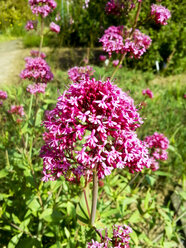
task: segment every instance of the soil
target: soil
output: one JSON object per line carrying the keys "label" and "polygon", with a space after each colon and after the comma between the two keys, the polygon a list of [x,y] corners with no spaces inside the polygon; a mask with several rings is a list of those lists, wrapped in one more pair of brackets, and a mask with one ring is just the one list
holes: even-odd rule
{"label": "soil", "polygon": [[0,43],[0,86],[7,84],[14,83],[16,79],[18,79],[20,71],[20,60],[22,57],[22,51],[23,49],[21,40],[13,40],[9,41]]}

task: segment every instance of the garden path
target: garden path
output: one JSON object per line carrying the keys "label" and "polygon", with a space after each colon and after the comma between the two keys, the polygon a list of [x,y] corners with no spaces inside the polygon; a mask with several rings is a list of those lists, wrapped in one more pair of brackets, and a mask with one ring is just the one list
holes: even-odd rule
{"label": "garden path", "polygon": [[0,43],[0,86],[7,84],[14,83],[15,83],[15,79],[18,78],[20,71],[20,59],[22,56],[22,44],[21,40],[10,40],[12,41],[8,41]]}

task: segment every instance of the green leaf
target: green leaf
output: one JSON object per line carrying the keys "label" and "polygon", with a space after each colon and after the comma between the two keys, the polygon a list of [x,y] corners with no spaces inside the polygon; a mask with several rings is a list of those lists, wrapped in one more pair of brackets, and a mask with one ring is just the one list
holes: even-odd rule
{"label": "green leaf", "polygon": [[145,178],[147,182],[150,186],[153,186],[156,180],[154,177],[147,175],[146,174]]}
{"label": "green leaf", "polygon": [[163,248],[172,248],[173,246],[173,248],[177,247],[177,243],[173,241],[169,242],[165,242],[164,241]]}
{"label": "green leaf", "polygon": [[40,108],[37,113],[35,122],[35,126],[40,126],[41,125],[43,112]]}
{"label": "green leaf", "polygon": [[167,172],[159,171],[159,170],[153,173],[156,173],[154,174],[161,176],[172,177],[172,174]]}
{"label": "green leaf", "polygon": [[73,218],[74,218],[76,214],[76,210],[74,204],[69,201],[67,203],[67,207],[66,205],[67,209],[67,215]]}
{"label": "green leaf", "polygon": [[133,230],[131,234],[130,235],[131,238],[135,244],[136,245],[140,244],[139,243],[139,239],[135,231]]}
{"label": "green leaf", "polygon": [[52,216],[51,216],[53,212],[53,209],[49,208],[47,209],[46,209],[40,214],[39,218],[42,219],[47,220],[45,221],[51,222],[52,220]]}
{"label": "green leaf", "polygon": [[138,210],[136,210],[129,219],[128,222],[131,223],[136,223],[140,221],[141,219],[141,218],[140,214]]}
{"label": "green leaf", "polygon": [[29,238],[25,238],[20,241],[19,242],[17,246],[15,247],[18,248],[25,248],[23,247],[28,248],[40,248],[44,246],[36,239],[31,237],[27,237]]}
{"label": "green leaf", "polygon": [[[80,197],[80,200],[77,206],[76,211],[77,216],[79,224],[84,225],[88,225],[90,221],[88,212],[86,203],[84,195],[84,193],[82,193]],[[85,190],[88,203],[89,210],[91,211],[91,202],[89,196],[89,188],[87,187],[86,186]]]}
{"label": "green leaf", "polygon": [[112,209],[101,213],[101,217],[104,218],[108,217],[108,216],[112,217],[112,215],[114,215],[118,213],[119,213],[119,209]]}
{"label": "green leaf", "polygon": [[149,189],[146,194],[146,196],[144,202],[144,211],[146,212],[148,209],[149,204],[151,197],[151,193],[150,195]]}
{"label": "green leaf", "polygon": [[40,205],[35,195],[33,195],[30,200],[29,199],[26,203],[28,208],[30,208],[33,212],[37,212],[40,208]]}
{"label": "green leaf", "polygon": [[20,233],[12,237],[9,243],[8,244],[8,248],[15,248],[17,245],[19,241],[19,240],[21,237],[23,233]]}
{"label": "green leaf", "polygon": [[165,227],[165,231],[168,238],[170,240],[173,232],[173,228],[170,222],[167,222]]}
{"label": "green leaf", "polygon": [[65,227],[64,226],[64,231],[67,238],[68,240],[70,238],[70,234],[69,230]]}
{"label": "green leaf", "polygon": [[6,169],[2,169],[1,171],[0,169],[0,179],[6,177],[8,175],[8,171]]}

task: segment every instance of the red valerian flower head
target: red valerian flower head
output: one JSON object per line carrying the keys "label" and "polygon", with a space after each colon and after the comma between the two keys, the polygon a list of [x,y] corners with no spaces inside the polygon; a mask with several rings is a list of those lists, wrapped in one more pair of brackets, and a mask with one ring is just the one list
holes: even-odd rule
{"label": "red valerian flower head", "polygon": [[12,105],[10,110],[8,112],[11,114],[20,115],[18,116],[23,117],[25,115],[23,106],[16,105]]}
{"label": "red valerian flower head", "polygon": [[87,247],[90,248],[107,248],[111,247],[116,248],[130,248],[129,244],[130,238],[130,233],[132,233],[132,229],[128,226],[126,225],[120,226],[122,225],[114,225],[113,228],[113,234],[112,238],[109,238],[107,233],[103,241],[103,237],[101,240],[101,243],[100,243],[97,241],[92,240],[88,245]]}
{"label": "red valerian flower head", "polygon": [[51,22],[50,25],[50,30],[53,32],[59,33],[60,31],[60,26],[56,24],[53,22]]}
{"label": "red valerian flower head", "polygon": [[151,7],[151,15],[153,19],[154,19],[157,24],[166,25],[168,24],[167,21],[171,16],[171,14],[169,10],[163,6],[161,5],[152,4]]}
{"label": "red valerian flower head", "polygon": [[100,61],[104,61],[108,58],[104,55],[100,55],[99,58]]}
{"label": "red valerian flower head", "polygon": [[113,52],[124,54],[128,54],[133,58],[139,59],[146,51],[150,46],[152,41],[149,36],[146,35],[142,33],[137,29],[135,29],[133,33],[131,29],[128,30],[122,26],[114,27],[116,26],[112,26],[107,29],[102,37],[99,41],[102,42],[103,48],[104,51],[108,52],[109,56],[111,56]]}
{"label": "red valerian flower head", "polygon": [[43,83],[40,83],[36,84],[31,84],[27,86],[27,90],[30,94],[37,95],[35,94],[40,93],[44,94],[45,92],[45,90],[47,86],[48,85]]}
{"label": "red valerian flower head", "polygon": [[0,99],[2,100],[6,100],[8,96],[7,93],[8,92],[2,91],[0,89]]}
{"label": "red valerian flower head", "polygon": [[[31,50],[30,53],[31,56],[34,57],[39,57],[39,51],[35,50]],[[44,59],[46,58],[46,54],[42,52],[41,51],[40,56],[43,60]]]}
{"label": "red valerian flower head", "polygon": [[21,72],[20,77],[23,79],[27,79],[33,81],[37,83],[47,83],[52,80],[53,80],[53,75],[51,71],[49,66],[45,60],[39,57],[34,58],[28,57],[26,59],[25,57],[26,64],[25,69]]}
{"label": "red valerian flower head", "polygon": [[152,91],[148,88],[146,90],[145,88],[142,92],[143,95],[147,95],[149,98],[153,98],[154,96]]}
{"label": "red valerian flower head", "polygon": [[32,13],[38,15],[36,16],[40,15],[44,18],[48,16],[57,6],[56,2],[53,0],[29,0],[29,5],[30,3]]}
{"label": "red valerian flower head", "polygon": [[149,148],[150,152],[151,165],[151,169],[154,171],[158,169],[159,169],[159,161],[164,161],[168,159],[168,154],[166,150],[168,149],[169,145],[169,141],[167,137],[162,134],[160,134],[156,132],[154,134],[150,136],[146,136],[144,141],[146,142]]}
{"label": "red valerian flower head", "polygon": [[37,21],[33,21],[29,20],[25,26],[25,28],[27,31],[31,30],[36,29],[37,25]]}
{"label": "red valerian flower head", "polygon": [[135,131],[142,123],[142,121],[131,97],[130,97],[118,87],[108,80],[104,82],[89,78],[85,78],[79,82],[75,83],[70,86],[69,90],[64,92],[58,99],[57,105],[50,113],[47,120],[43,122],[46,129],[44,136],[45,144],[41,150],[41,156],[44,162],[44,166],[43,171],[44,175],[43,180],[55,180],[62,175],[68,180],[78,182],[81,176],[86,176],[88,181],[92,179],[92,170],[96,168],[99,179],[111,174],[111,171],[116,168],[122,169],[128,167],[131,173],[140,171],[145,167],[150,167],[150,161],[148,155],[148,150],[145,144],[139,140]]}
{"label": "red valerian flower head", "polygon": [[70,79],[74,82],[80,81],[81,80],[85,78],[90,78],[94,73],[95,72],[91,66],[79,67],[76,66],[68,70],[68,75]]}

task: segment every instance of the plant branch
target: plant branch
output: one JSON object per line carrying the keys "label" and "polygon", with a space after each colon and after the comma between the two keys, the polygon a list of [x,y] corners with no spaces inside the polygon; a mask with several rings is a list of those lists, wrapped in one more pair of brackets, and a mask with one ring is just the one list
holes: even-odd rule
{"label": "plant branch", "polygon": [[39,54],[39,58],[40,57],[43,44],[44,34],[43,35],[44,27],[44,20],[42,16],[41,18],[41,25],[40,38]]}
{"label": "plant branch", "polygon": [[[139,2],[138,5],[137,11],[135,17],[135,18],[131,31],[129,35],[129,37],[130,39],[133,34],[137,25],[138,20],[141,8],[142,2]],[[125,53],[121,56],[119,64],[117,65],[111,77],[111,81],[112,81],[115,75],[123,61],[126,55],[126,53]],[[128,36],[125,37],[128,38]]]}
{"label": "plant branch", "polygon": [[91,217],[91,225],[93,226],[95,221],[96,213],[97,204],[98,192],[98,178],[96,168],[96,166],[93,172],[93,185],[92,198],[92,202]]}

